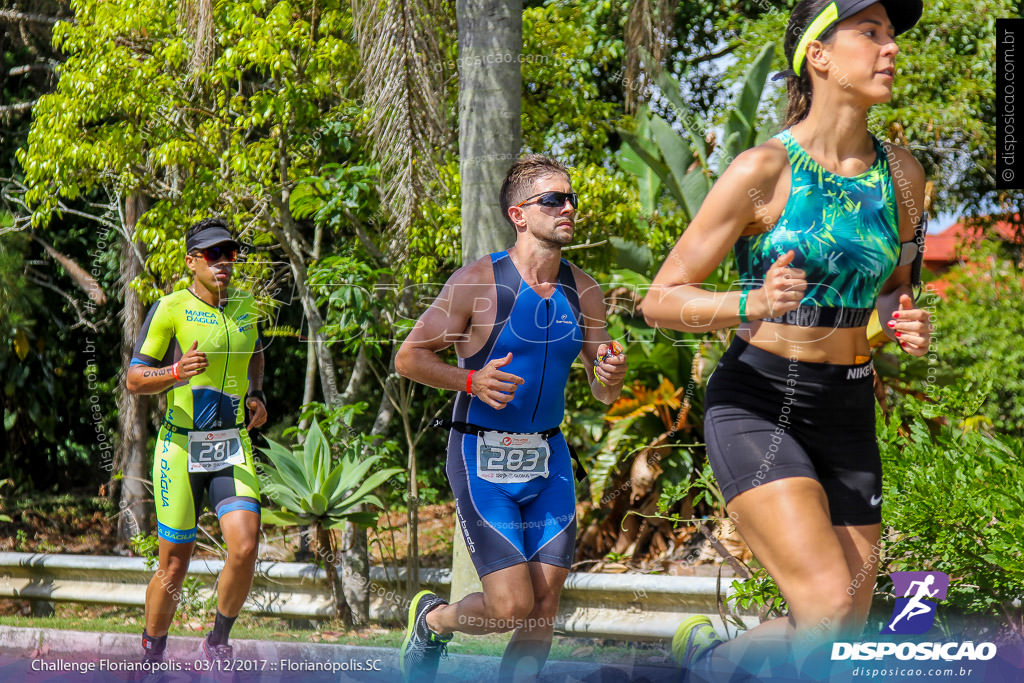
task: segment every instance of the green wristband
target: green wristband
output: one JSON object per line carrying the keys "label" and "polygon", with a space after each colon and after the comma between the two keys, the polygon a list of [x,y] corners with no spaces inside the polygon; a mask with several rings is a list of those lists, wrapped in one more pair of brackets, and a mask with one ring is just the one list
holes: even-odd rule
{"label": "green wristband", "polygon": [[739,304],[739,316],[740,322],[748,322],[748,320],[746,312],[747,298],[751,290],[742,290],[740,295]]}

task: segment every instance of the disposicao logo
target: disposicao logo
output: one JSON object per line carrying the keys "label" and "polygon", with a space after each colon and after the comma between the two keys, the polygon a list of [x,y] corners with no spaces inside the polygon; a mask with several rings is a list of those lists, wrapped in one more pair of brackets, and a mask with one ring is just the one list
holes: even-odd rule
{"label": "disposicao logo", "polygon": [[908,635],[925,633],[933,626],[937,605],[936,600],[945,600],[949,584],[949,576],[942,572],[925,572],[895,572],[891,574],[895,594],[902,597],[897,598],[890,620],[881,631],[882,634],[899,634]]}
{"label": "disposicao logo", "polygon": [[[949,585],[949,577],[944,572],[895,572],[891,574],[895,593],[898,597],[891,616],[880,633],[887,635],[914,635],[926,633],[934,624],[938,601],[945,600]],[[833,643],[831,660],[879,660],[888,656],[894,656],[900,660],[986,661],[994,657],[998,648],[990,642],[975,643],[971,641],[961,642],[859,642],[855,643],[839,642]]]}

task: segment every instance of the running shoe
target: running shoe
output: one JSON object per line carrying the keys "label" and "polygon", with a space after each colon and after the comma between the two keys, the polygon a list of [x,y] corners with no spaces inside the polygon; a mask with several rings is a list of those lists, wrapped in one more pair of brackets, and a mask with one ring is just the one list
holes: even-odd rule
{"label": "running shoe", "polygon": [[449,603],[427,589],[417,594],[410,603],[407,632],[400,651],[400,658],[403,680],[409,683],[432,683],[435,679],[441,656],[447,655],[447,643],[452,639],[453,633],[443,637],[432,631],[428,626],[426,620],[427,613],[437,607]]}
{"label": "running shoe", "polygon": [[204,658],[210,665],[205,677],[221,683],[232,683],[237,680],[233,659],[233,648],[226,643],[212,644],[209,639],[212,632],[204,637],[202,643],[202,653]]}
{"label": "running shoe", "polygon": [[133,675],[129,677],[129,681],[134,681],[138,683],[192,683],[192,677],[187,674],[181,664],[172,659],[166,660],[163,652],[159,655],[146,654],[141,661],[140,666]]}
{"label": "running shoe", "polygon": [[155,655],[146,652],[140,662],[140,667],[131,679],[139,683],[163,683],[166,678],[166,673],[163,668],[164,658],[163,653]]}
{"label": "running shoe", "polygon": [[717,635],[709,618],[703,615],[697,615],[684,620],[677,629],[674,635],[672,643],[672,653],[675,660],[684,671],[689,671],[697,660],[712,649],[723,642]]}

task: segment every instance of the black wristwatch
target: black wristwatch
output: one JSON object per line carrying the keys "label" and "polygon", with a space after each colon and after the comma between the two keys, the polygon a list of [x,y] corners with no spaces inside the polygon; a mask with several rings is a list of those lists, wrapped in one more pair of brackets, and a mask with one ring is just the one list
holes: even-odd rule
{"label": "black wristwatch", "polygon": [[249,398],[256,398],[262,402],[265,408],[267,405],[265,394],[262,390],[257,389],[255,390],[251,390],[247,393],[246,398],[247,403]]}

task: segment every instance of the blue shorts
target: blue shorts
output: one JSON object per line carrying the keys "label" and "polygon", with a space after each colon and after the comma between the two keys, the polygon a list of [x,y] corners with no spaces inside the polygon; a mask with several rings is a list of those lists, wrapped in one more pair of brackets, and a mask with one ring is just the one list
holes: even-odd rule
{"label": "blue shorts", "polygon": [[576,508],[575,487],[569,451],[564,437],[560,432],[548,439],[551,452],[548,477],[539,477],[523,483],[497,483],[482,479],[477,474],[477,436],[452,429],[450,433],[446,471],[457,503],[456,513],[470,554],[479,576],[526,562],[538,562],[569,568],[573,559],[576,535]]}

